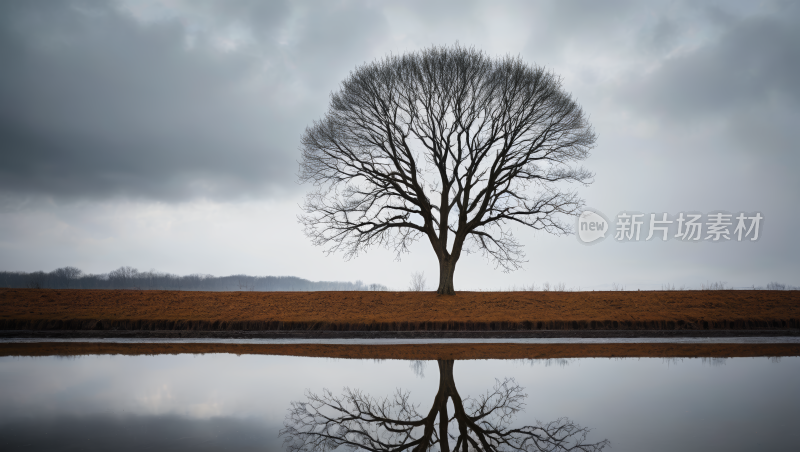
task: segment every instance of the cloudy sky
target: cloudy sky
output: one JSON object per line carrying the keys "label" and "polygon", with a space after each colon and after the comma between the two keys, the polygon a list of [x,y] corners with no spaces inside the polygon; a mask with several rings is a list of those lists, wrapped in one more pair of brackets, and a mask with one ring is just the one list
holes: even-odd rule
{"label": "cloudy sky", "polygon": [[573,237],[554,237],[528,230],[515,231],[527,254],[525,268],[505,275],[477,254],[462,259],[456,272],[456,289],[494,289],[548,282],[586,289],[605,289],[615,284],[651,290],[666,284],[698,288],[706,282],[724,282],[739,288],[776,281],[800,286],[800,244],[797,239],[800,154],[797,143],[800,109],[800,5],[795,2],[571,2],[304,2],[135,0],[117,1],[1,1],[0,6],[0,270],[47,271],[69,264],[99,274],[123,265],[177,273],[291,275],[316,280],[362,280],[405,289],[412,271],[423,270],[431,284],[437,277],[437,262],[429,244],[420,241],[398,262],[390,250],[374,249],[349,262],[311,245],[298,224],[299,204],[310,188],[297,183],[300,137],[307,126],[324,115],[330,95],[353,68],[384,56],[457,43],[497,56],[513,55],[556,72],[590,117],[599,139],[585,166],[596,173],[594,184],[579,191],[589,205],[613,220],[619,212],[665,213],[758,212],[763,216],[758,240],[687,243],[677,240],[616,242],[612,237],[588,247]]}

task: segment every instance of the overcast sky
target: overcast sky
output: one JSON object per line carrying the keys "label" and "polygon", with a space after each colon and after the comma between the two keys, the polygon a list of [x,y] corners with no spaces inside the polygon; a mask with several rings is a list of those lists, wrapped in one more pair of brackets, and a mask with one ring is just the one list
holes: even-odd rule
{"label": "overcast sky", "polygon": [[391,251],[374,249],[349,262],[311,245],[298,224],[299,204],[310,187],[297,184],[299,141],[306,126],[325,115],[330,95],[353,68],[384,56],[457,43],[482,50],[494,58],[510,54],[554,71],[590,117],[599,139],[585,166],[596,173],[595,183],[579,191],[588,204],[612,219],[620,212],[665,213],[760,212],[760,240],[684,243],[679,240],[619,243],[611,237],[590,247],[575,239],[518,229],[528,260],[523,269],[506,275],[476,254],[461,259],[456,270],[455,289],[499,289],[548,281],[582,289],[605,289],[615,283],[630,288],[654,289],[666,284],[699,288],[701,284],[720,281],[739,287],[778,282],[800,286],[798,131],[800,122],[800,4],[794,2],[626,2],[490,2],[118,1],[6,1],[0,2],[0,270],[45,271],[68,265],[99,274],[123,265],[177,273],[292,275],[314,280],[365,280],[404,290],[413,271],[424,270],[432,287],[438,276],[436,258],[428,243],[420,242],[398,262]]}

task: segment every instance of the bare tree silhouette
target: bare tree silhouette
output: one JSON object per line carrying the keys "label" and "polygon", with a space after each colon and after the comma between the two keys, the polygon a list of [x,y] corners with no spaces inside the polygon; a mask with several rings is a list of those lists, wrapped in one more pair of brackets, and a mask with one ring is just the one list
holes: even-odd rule
{"label": "bare tree silhouette", "polygon": [[411,274],[411,279],[408,291],[419,292],[425,291],[427,283],[425,277],[424,272],[415,272]]}
{"label": "bare tree silhouette", "polygon": [[[392,398],[377,399],[358,390],[346,388],[342,396],[335,396],[326,389],[320,396],[307,391],[305,402],[292,402],[281,433],[288,452],[325,452],[341,447],[352,450],[359,449],[375,452],[428,451],[437,445],[441,452],[476,451],[492,452],[499,451],[599,451],[609,444],[608,440],[588,444],[586,439],[589,429],[576,425],[566,417],[550,422],[516,428],[510,427],[516,414],[524,408],[524,400],[527,396],[513,379],[498,380],[493,389],[475,399],[461,397],[457,390],[453,375],[454,360],[439,360],[438,364],[440,373],[439,388],[428,414],[422,415],[409,400],[409,393],[398,390]],[[452,401],[454,413],[448,414],[448,399]]]}
{"label": "bare tree silhouette", "polygon": [[435,47],[366,64],[353,71],[332,96],[327,114],[306,130],[302,138],[299,180],[312,183],[318,188],[307,195],[300,220],[313,244],[327,247],[328,254],[341,249],[348,259],[376,244],[396,250],[398,257],[415,241],[426,236],[439,260],[439,294],[454,294],[453,274],[461,254],[478,251],[505,271],[519,269],[525,254],[509,228],[511,224],[559,234],[570,233],[570,225],[558,219],[559,214],[575,215],[584,204],[574,191],[564,191],[557,183],[591,184],[593,173],[572,163],[586,159],[597,138],[580,106],[562,88],[560,78],[541,67],[527,65],[519,58],[507,57],[495,60],[476,50],[458,47]]}

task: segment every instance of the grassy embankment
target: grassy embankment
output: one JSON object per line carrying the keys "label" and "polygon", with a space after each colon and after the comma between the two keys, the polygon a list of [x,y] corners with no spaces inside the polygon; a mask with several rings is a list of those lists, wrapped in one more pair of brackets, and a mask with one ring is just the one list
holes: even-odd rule
{"label": "grassy embankment", "polygon": [[0,289],[0,329],[243,330],[318,330],[357,331],[564,329],[719,329],[800,328],[800,291],[676,291],[606,292],[463,292],[451,297],[415,292],[214,292]]}

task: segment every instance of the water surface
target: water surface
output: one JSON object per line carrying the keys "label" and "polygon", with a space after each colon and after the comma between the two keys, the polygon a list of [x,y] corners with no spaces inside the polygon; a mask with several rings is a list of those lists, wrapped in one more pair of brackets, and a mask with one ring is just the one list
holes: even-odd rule
{"label": "water surface", "polygon": [[[379,406],[382,402],[394,418],[420,419],[429,415],[443,389],[449,396],[445,408],[448,417],[459,411],[454,403],[462,403],[465,415],[475,414],[475,403],[485,399],[498,410],[487,418],[506,432],[521,429],[543,435],[553,429],[570,427],[576,433],[565,446],[585,433],[584,444],[605,450],[635,451],[714,450],[793,450],[800,441],[800,357],[767,358],[608,359],[416,361],[337,359],[262,355],[203,354],[141,356],[99,355],[72,357],[0,357],[0,450],[246,450],[279,451],[292,447],[283,440],[308,440],[318,418],[304,418],[296,407],[315,400],[340,400],[345,408],[353,400],[371,400]],[[380,426],[365,419],[359,427],[383,438]],[[457,420],[451,421],[449,447],[455,446],[460,432]],[[443,383],[440,372],[443,364],[453,372]],[[413,440],[425,435],[420,427],[408,436]],[[498,393],[517,403],[504,406]],[[387,444],[398,444],[398,439],[387,438]]]}

